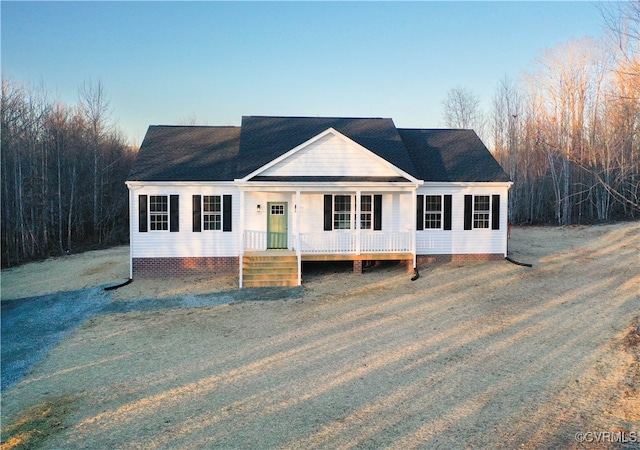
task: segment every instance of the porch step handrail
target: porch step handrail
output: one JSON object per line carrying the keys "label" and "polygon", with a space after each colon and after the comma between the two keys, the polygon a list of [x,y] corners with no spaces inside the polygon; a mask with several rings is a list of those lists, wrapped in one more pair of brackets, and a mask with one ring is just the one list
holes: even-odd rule
{"label": "porch step handrail", "polygon": [[250,250],[261,251],[266,250],[267,246],[267,232],[265,231],[245,230],[244,235],[244,250]]}

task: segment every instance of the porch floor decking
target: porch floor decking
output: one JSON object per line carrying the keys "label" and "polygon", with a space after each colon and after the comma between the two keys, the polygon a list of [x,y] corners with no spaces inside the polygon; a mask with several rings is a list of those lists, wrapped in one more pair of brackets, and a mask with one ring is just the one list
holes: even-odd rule
{"label": "porch floor decking", "polygon": [[308,261],[347,261],[370,260],[413,260],[413,253],[372,253],[350,254],[326,254],[314,253],[312,254],[302,254],[301,259],[303,262]]}

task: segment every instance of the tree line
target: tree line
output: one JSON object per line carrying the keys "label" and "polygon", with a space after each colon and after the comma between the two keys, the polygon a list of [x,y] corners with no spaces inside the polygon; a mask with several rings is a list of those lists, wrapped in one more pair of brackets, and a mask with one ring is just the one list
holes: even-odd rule
{"label": "tree line", "polygon": [[450,127],[475,128],[492,149],[495,156],[514,183],[510,191],[509,218],[512,223],[556,223],[562,225],[632,219],[640,217],[640,1],[616,4],[602,12],[608,26],[607,36],[601,39],[585,38],[564,43],[545,51],[535,63],[535,70],[525,74],[517,81],[506,78],[498,81],[490,112],[482,112],[478,96],[463,87],[451,89],[443,103],[444,117]]}
{"label": "tree line", "polygon": [[79,90],[79,102],[72,106],[50,100],[45,89],[22,84],[3,75],[1,98],[1,166],[2,268],[53,255],[63,255],[75,251],[124,243],[128,242],[128,196],[125,182],[136,152],[109,120],[109,103],[101,83],[83,85]]}

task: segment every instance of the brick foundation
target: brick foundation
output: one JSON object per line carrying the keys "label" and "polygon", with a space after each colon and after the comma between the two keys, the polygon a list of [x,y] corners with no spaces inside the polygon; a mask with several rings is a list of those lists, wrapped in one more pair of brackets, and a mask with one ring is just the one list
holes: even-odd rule
{"label": "brick foundation", "polygon": [[[133,258],[133,276],[142,278],[165,277],[189,275],[201,273],[212,274],[237,274],[239,269],[239,257],[178,257],[174,258],[164,257],[162,258]],[[504,254],[465,254],[449,255],[440,254],[436,255],[417,255],[417,266],[427,264],[457,262],[473,262],[500,261],[504,259]],[[363,260],[353,260],[353,274],[363,274]],[[413,272],[413,260],[407,260],[403,262],[406,266],[409,273]]]}
{"label": "brick foundation", "polygon": [[160,258],[133,258],[133,276],[145,278],[178,276],[195,274],[199,273],[218,274],[222,273],[237,274],[239,269],[239,257],[162,257]]}

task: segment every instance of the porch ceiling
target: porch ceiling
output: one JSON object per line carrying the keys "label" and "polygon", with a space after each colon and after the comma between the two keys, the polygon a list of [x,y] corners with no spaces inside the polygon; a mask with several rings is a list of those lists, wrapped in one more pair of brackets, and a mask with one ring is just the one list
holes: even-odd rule
{"label": "porch ceiling", "polygon": [[344,182],[380,182],[384,183],[397,182],[411,182],[406,178],[398,176],[397,177],[355,176],[255,176],[248,181],[265,182]]}

